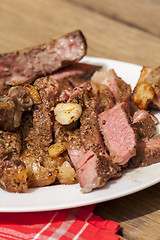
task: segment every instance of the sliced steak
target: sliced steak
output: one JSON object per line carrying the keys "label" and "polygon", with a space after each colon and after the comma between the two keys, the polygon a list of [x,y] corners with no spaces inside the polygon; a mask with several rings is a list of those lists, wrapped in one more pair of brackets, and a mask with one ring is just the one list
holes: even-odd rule
{"label": "sliced steak", "polygon": [[129,103],[129,101],[131,93],[131,86],[123,81],[122,79],[118,77],[114,71],[115,70],[110,70],[106,72],[95,72],[95,74],[93,75],[91,80],[97,83],[99,83],[105,85],[109,87],[114,96],[115,100],[116,103],[120,102],[124,102]]}
{"label": "sliced steak", "polygon": [[114,102],[114,97],[111,91],[108,86],[102,84],[98,84],[98,86],[97,86],[99,90],[98,92],[98,96],[96,109],[97,113],[100,113],[106,110],[108,110],[113,107],[115,103]]}
{"label": "sliced steak", "polygon": [[82,108],[90,107],[94,109],[96,108],[98,95],[98,88],[94,87],[94,89],[92,85],[90,82],[86,82],[79,86],[74,88],[72,92],[68,92],[68,98],[67,102],[74,102],[79,104],[83,107]]}
{"label": "sliced steak", "polygon": [[112,108],[106,111],[101,113],[98,118],[99,120],[100,129],[103,135],[105,144],[109,151],[113,162],[120,164],[118,165],[123,165],[132,157],[136,154],[136,137],[132,127],[131,126],[127,112],[127,108],[126,103],[118,103]]}
{"label": "sliced steak", "polygon": [[112,164],[108,155],[105,151],[102,139],[98,128],[97,119],[97,115],[94,110],[90,108],[85,110],[81,118],[81,125],[80,130],[76,130],[71,136],[71,139],[69,143],[68,150],[69,155],[74,166],[77,174],[80,185],[84,193],[89,192],[96,188],[103,186],[106,182],[116,174],[118,170],[119,170],[117,166]]}
{"label": "sliced steak", "polygon": [[80,30],[78,30],[67,34],[59,38],[51,40],[50,42],[34,47],[6,54],[0,54],[0,82],[9,85],[18,85],[31,82],[38,77],[43,76],[50,74],[59,69],[70,64],[71,62],[80,60],[86,53],[86,42],[85,38]]}
{"label": "sliced steak", "polygon": [[24,87],[18,86],[16,87],[12,87],[7,90],[4,94],[0,96],[0,129],[2,129],[8,131],[12,131],[20,126],[21,118],[22,115],[25,110],[31,110],[31,108],[33,104],[33,102],[29,93]]}
{"label": "sliced steak", "polygon": [[148,166],[152,164],[160,162],[160,135],[157,136],[150,139],[144,139],[138,142],[137,145],[137,151],[136,156],[130,159],[128,167],[132,168],[139,167],[143,167]]}
{"label": "sliced steak", "polygon": [[0,185],[4,190],[12,192],[26,192],[28,187],[27,179],[27,175],[26,168],[24,164],[20,159],[21,142],[20,135],[19,133],[15,133],[0,131]]}
{"label": "sliced steak", "polygon": [[13,160],[15,161],[9,160],[1,160],[0,158],[0,184],[1,188],[7,191],[11,192],[15,192],[22,193],[26,192],[28,188],[27,177],[26,167],[25,167],[24,163],[18,160]]}
{"label": "sliced steak", "polygon": [[15,109],[16,107],[14,102],[11,98],[7,97],[0,97],[0,129],[7,130],[5,131],[10,131],[14,130],[15,127],[14,122]]}
{"label": "sliced steak", "polygon": [[156,124],[158,124],[158,119],[147,111],[143,110],[138,110],[134,113],[133,118],[132,126],[134,127],[134,128],[136,132],[138,137],[143,138],[151,138],[156,132]]}
{"label": "sliced steak", "polygon": [[[53,78],[56,80],[67,78],[71,77],[71,81],[74,87],[78,86],[76,81],[77,77],[81,79],[83,79],[83,83],[85,80],[91,79],[90,78],[93,74],[95,71],[99,71],[102,67],[101,66],[89,64],[77,62],[72,62],[70,66],[65,67],[65,68],[58,71],[52,74]],[[75,77],[75,81],[74,83],[74,79]]]}
{"label": "sliced steak", "polygon": [[64,141],[68,142],[68,141],[70,134],[72,134],[76,128],[77,129],[79,127],[79,123],[78,121],[74,122],[73,122],[69,125],[62,125],[58,122],[55,119],[54,124],[53,130],[54,132],[54,142],[57,143],[55,142],[60,142]]}
{"label": "sliced steak", "polygon": [[92,149],[93,151],[99,148],[99,154],[100,152],[103,154],[107,155],[103,141],[100,131],[98,123],[98,117],[97,113],[91,108],[89,107],[85,109],[80,119],[81,126],[80,129],[80,135],[84,146],[86,150]]}
{"label": "sliced steak", "polygon": [[[43,86],[38,89],[42,101],[40,105],[35,105],[33,109],[33,123],[32,120],[32,115],[24,114],[22,121],[21,130],[22,134],[23,148],[21,156],[21,160],[25,163],[27,171],[28,183],[29,187],[33,187],[49,185],[55,181],[57,173],[55,163],[48,153],[48,149],[53,140],[52,135],[52,130],[53,126],[51,117],[50,108],[50,104],[47,97],[48,97]],[[36,87],[38,88],[38,83]]]}
{"label": "sliced steak", "polygon": [[2,131],[0,129],[0,159],[2,160],[6,159],[11,160],[18,160],[20,155],[21,147],[21,141],[20,134],[18,133],[14,133]]}
{"label": "sliced steak", "polygon": [[66,99],[68,98],[67,102],[75,102],[81,105],[84,109],[90,107],[96,111],[98,113],[111,108],[114,104],[114,99],[113,95],[110,90],[107,86],[101,84],[95,83],[91,81],[92,82],[86,82],[76,87],[70,92],[66,92]]}

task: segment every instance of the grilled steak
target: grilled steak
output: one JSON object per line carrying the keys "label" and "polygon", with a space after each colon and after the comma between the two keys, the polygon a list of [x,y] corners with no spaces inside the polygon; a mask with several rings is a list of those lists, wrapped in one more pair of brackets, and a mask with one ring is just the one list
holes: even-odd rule
{"label": "grilled steak", "polygon": [[106,155],[108,154],[105,152],[105,148],[102,137],[100,131],[98,123],[98,117],[96,113],[92,108],[89,107],[85,109],[80,119],[81,126],[80,129],[80,135],[84,146],[86,150],[92,149],[93,151],[97,149],[97,148],[102,149],[98,151],[100,151]]}
{"label": "grilled steak", "polygon": [[25,110],[31,110],[31,108],[33,104],[33,102],[26,88],[19,86],[15,86],[17,87],[12,87],[7,90],[8,92],[0,96],[0,129],[6,130],[8,131],[12,131],[20,126],[21,118],[22,115]]}
{"label": "grilled steak", "polygon": [[114,98],[112,93],[108,87],[104,85],[99,84],[92,81],[90,82],[86,82],[74,88],[71,92],[67,91],[66,90],[64,96],[67,97],[63,99],[68,102],[75,102],[81,105],[84,109],[90,107],[96,111],[98,113],[111,108],[114,104]]}
{"label": "grilled steak", "polygon": [[33,123],[32,120],[32,115],[26,114],[23,116],[21,129],[23,140],[22,138],[23,144],[23,148],[21,156],[21,160],[25,163],[27,169],[28,183],[29,187],[33,187],[49,185],[55,181],[56,175],[57,173],[55,168],[55,164],[52,158],[50,158],[48,152],[48,148],[53,140],[52,137],[52,130],[53,124],[51,118],[50,108],[50,104],[48,100],[48,96],[46,93],[43,85],[40,87],[38,84],[40,80],[39,79],[35,81],[35,85],[39,91],[40,96],[42,101],[40,105],[35,105],[33,109]]}
{"label": "grilled steak", "polygon": [[152,164],[160,162],[160,135],[157,136],[150,139],[144,139],[138,142],[137,145],[137,151],[136,156],[130,159],[129,163],[129,167],[132,168],[139,167],[143,167],[148,166]]}
{"label": "grilled steak", "polygon": [[20,161],[20,156],[21,144],[20,135],[19,133],[15,133],[0,131],[0,185],[4,190],[12,192],[26,192],[28,187],[27,181],[27,177],[26,168],[23,162]]}
{"label": "grilled steak", "polygon": [[110,166],[109,163],[103,155],[103,154],[98,156],[94,153],[92,149],[88,150],[89,151],[85,150],[80,138],[80,134],[79,130],[74,132],[74,134],[72,134],[70,142],[69,141],[68,151],[70,158],[76,170],[77,175],[79,183],[82,188],[83,193],[89,192],[96,188],[103,186],[110,177],[110,173],[113,171]]}
{"label": "grilled steak", "polygon": [[78,30],[67,34],[59,38],[51,40],[49,43],[43,44],[35,47],[22,50],[6,54],[0,54],[0,80],[1,84],[14,85],[18,85],[32,82],[35,78],[49,74],[50,74],[62,67],[66,66],[72,62],[80,60],[84,56],[86,52],[86,41],[81,31]]}
{"label": "grilled steak", "polygon": [[117,166],[112,164],[109,157],[104,148],[104,145],[100,133],[98,126],[97,119],[97,115],[95,111],[88,107],[84,112],[81,118],[81,125],[80,130],[76,130],[71,136],[71,141],[69,142],[68,151],[69,155],[74,166],[75,167],[79,182],[81,186],[84,193],[89,192],[96,188],[100,187],[104,185],[108,179],[112,178],[117,172],[119,170]]}
{"label": "grilled steak", "polygon": [[92,81],[108,86],[113,94],[115,99],[115,103],[122,102],[126,102],[127,104],[130,98],[131,92],[131,86],[126,83],[120,78],[118,77],[114,71],[115,70],[110,70],[106,72],[95,72],[95,73],[92,78]]}
{"label": "grilled steak", "polygon": [[136,132],[138,137],[143,138],[147,137],[150,138],[156,133],[156,124],[158,124],[158,122],[157,118],[148,112],[144,110],[139,110],[134,113],[133,118],[132,126],[133,126]]}
{"label": "grilled steak", "polygon": [[0,129],[0,158],[1,160],[5,159],[12,160],[18,160],[20,155],[21,147],[21,143],[20,134],[18,133],[14,133],[2,131]]}
{"label": "grilled steak", "polygon": [[71,80],[74,88],[75,87],[77,86],[76,79],[74,82],[74,77],[79,78],[84,82],[86,80],[90,79],[94,72],[100,70],[101,68],[101,66],[100,66],[89,64],[77,62],[74,62],[69,65],[69,66],[62,69],[52,74],[53,78],[57,80],[60,79],[65,79],[71,77]]}
{"label": "grilled steak", "polygon": [[98,90],[99,88],[98,95],[97,104],[96,109],[97,113],[100,113],[106,110],[108,110],[114,106],[114,97],[108,86],[101,84],[97,84]]}
{"label": "grilled steak", "polygon": [[118,103],[112,108],[106,111],[99,114],[99,121],[100,129],[103,135],[105,144],[109,151],[113,162],[118,164],[123,165],[132,157],[136,154],[136,139],[135,134],[132,127],[131,127],[127,113],[127,107],[125,103]]}
{"label": "grilled steak", "polygon": [[26,167],[25,167],[24,163],[18,160],[13,160],[15,161],[9,160],[1,160],[0,158],[0,184],[1,188],[7,191],[11,192],[15,192],[22,193],[26,192],[28,188],[27,177]]}
{"label": "grilled steak", "polygon": [[15,110],[16,107],[14,102],[11,98],[7,97],[0,97],[0,129],[11,131],[15,128],[14,120]]}

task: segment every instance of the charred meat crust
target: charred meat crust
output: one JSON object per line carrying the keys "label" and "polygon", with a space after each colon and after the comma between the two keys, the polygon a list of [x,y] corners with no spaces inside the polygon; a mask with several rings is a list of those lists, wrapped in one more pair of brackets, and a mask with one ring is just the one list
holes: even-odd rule
{"label": "charred meat crust", "polygon": [[13,160],[0,160],[0,184],[1,188],[7,191],[12,192],[24,193],[26,192],[28,188],[27,175],[26,168],[23,162],[22,162],[18,160],[11,161]]}
{"label": "charred meat crust", "polygon": [[160,135],[155,136],[157,137],[153,137],[149,139],[145,139],[141,140],[137,143],[137,152],[135,157],[131,158],[128,164],[129,169],[130,168],[145,167],[150,165],[156,163],[160,162]]}
{"label": "charred meat crust", "polygon": [[148,112],[144,110],[137,110],[133,116],[133,119],[132,126],[137,134],[137,138],[139,139],[144,138],[151,138],[156,132],[156,124],[158,124],[158,122],[157,118]]}
{"label": "charred meat crust", "polygon": [[14,133],[2,131],[0,129],[0,159],[4,159],[11,160],[18,159],[20,155],[21,147],[21,142],[20,133]]}
{"label": "charred meat crust", "polygon": [[0,78],[2,85],[18,85],[32,82],[36,78],[41,76],[45,76],[57,70],[62,67],[69,65],[73,61],[78,61],[86,54],[87,46],[86,40],[83,34],[80,30],[75,31],[65,35],[56,39],[51,40],[49,43],[44,44],[34,47],[6,54],[0,55]]}
{"label": "charred meat crust", "polygon": [[39,92],[42,102],[40,104],[33,106],[33,116],[28,114],[23,116],[23,123],[21,127],[22,136],[23,142],[23,148],[20,159],[25,163],[27,171],[28,181],[28,187],[36,187],[50,185],[55,181],[57,173],[54,161],[48,154],[48,148],[53,141],[52,132],[53,125],[51,117],[50,109],[50,105],[44,88],[39,86],[37,81],[37,88]]}

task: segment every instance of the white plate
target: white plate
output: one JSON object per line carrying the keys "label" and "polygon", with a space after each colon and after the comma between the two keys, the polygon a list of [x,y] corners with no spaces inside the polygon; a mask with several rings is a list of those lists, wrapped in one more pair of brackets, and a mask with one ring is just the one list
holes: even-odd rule
{"label": "white plate", "polygon": [[[151,186],[159,182],[160,182],[160,163],[154,164],[148,167],[131,170],[127,171],[120,179],[111,180],[102,188],[97,189],[90,193],[86,194],[82,194],[80,190],[80,186],[78,184],[74,185],[66,185],[50,186],[41,188],[29,189],[27,193],[21,194],[9,193],[0,189],[0,212],[29,212],[51,210],[56,210],[82,206],[97,203],[114,199],[131,194]],[[103,65],[107,69],[113,68],[119,76],[123,79],[133,87],[136,83],[140,74],[141,66],[135,65],[128,63],[106,59],[89,57],[85,57],[83,61],[90,63]],[[160,113],[155,115],[160,119]]]}

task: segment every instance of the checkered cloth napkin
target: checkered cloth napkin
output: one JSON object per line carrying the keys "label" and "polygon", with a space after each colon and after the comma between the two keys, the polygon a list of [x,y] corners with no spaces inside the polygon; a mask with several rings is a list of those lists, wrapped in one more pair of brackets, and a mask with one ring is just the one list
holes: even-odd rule
{"label": "checkered cloth napkin", "polygon": [[100,217],[93,214],[94,205],[85,207],[66,210],[54,211],[43,212],[27,213],[0,213],[0,239],[6,240],[20,240],[24,239],[31,240],[79,240],[119,240],[120,238],[116,233],[120,226],[118,223],[100,218]]}

